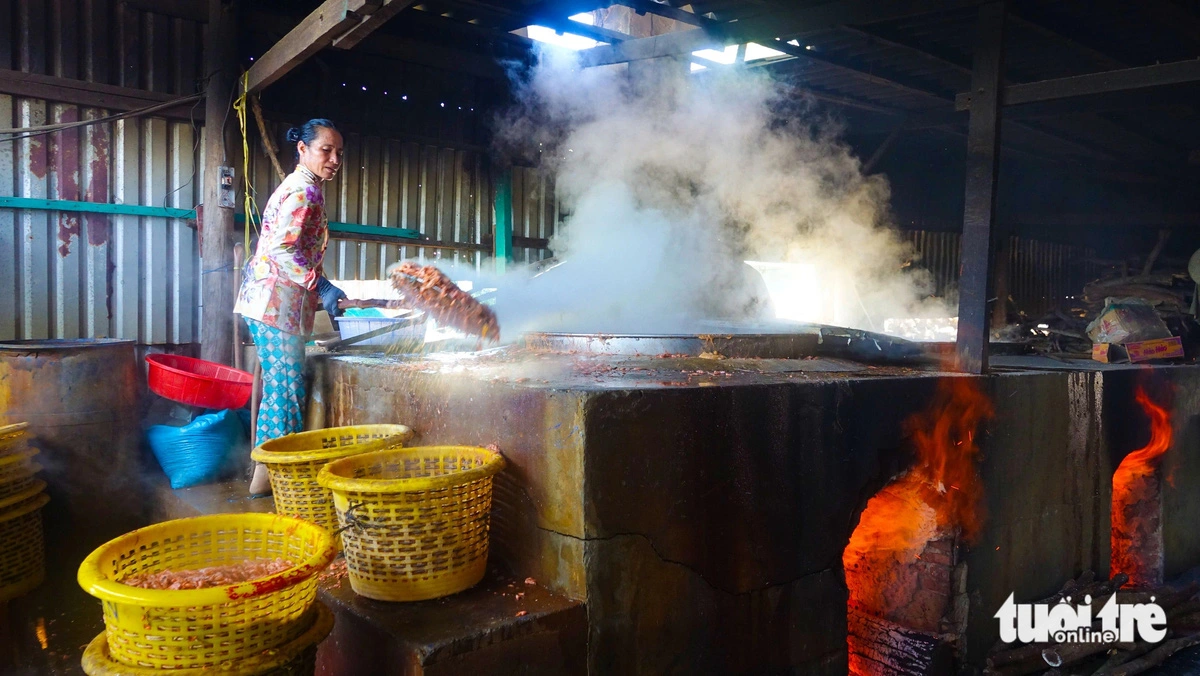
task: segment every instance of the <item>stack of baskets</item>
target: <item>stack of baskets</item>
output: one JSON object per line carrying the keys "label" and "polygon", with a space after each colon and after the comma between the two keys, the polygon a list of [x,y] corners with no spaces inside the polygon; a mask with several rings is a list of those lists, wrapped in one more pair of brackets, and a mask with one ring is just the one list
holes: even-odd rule
{"label": "stack of baskets", "polygon": [[378,424],[325,429],[294,434],[263,443],[252,452],[252,458],[268,467],[277,512],[339,530],[351,586],[356,593],[375,600],[412,601],[436,598],[462,591],[476,584],[485,573],[489,541],[492,476],[505,466],[503,457],[492,449],[463,446],[404,447],[414,434],[407,426]]}
{"label": "stack of baskets", "polygon": [[45,557],[41,509],[50,500],[45,493],[46,484],[34,476],[42,468],[32,459],[39,451],[29,447],[26,441],[27,423],[19,423],[0,427],[0,603],[20,596],[39,586],[45,578]]}
{"label": "stack of baskets", "polygon": [[[239,674],[243,676],[266,674],[312,674],[316,647],[332,629],[332,616],[316,599],[317,576],[337,554],[332,536],[326,529],[292,517],[247,513],[195,517],[160,523],[128,533],[97,548],[80,566],[78,580],[84,590],[102,600],[106,630],[89,645],[83,658],[84,671],[92,676],[115,674]],[[120,582],[133,574],[185,570],[281,558],[294,565],[283,571],[243,583],[202,589],[158,590],[125,585]]]}

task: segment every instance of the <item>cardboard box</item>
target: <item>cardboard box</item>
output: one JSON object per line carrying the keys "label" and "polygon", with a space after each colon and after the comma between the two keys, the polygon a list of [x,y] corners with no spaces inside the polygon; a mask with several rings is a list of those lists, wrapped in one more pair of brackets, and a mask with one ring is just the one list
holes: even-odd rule
{"label": "cardboard box", "polygon": [[1184,356],[1181,339],[1177,337],[1127,343],[1123,345],[1108,343],[1094,343],[1092,350],[1092,356],[1093,360],[1104,363],[1119,363],[1130,362],[1135,363],[1159,359],[1179,358]]}
{"label": "cardboard box", "polygon": [[1121,346],[1109,343],[1094,343],[1092,350],[1092,356],[1093,360],[1104,363],[1119,363],[1127,359],[1127,355]]}
{"label": "cardboard box", "polygon": [[1134,363],[1151,360],[1162,359],[1180,358],[1184,356],[1181,339],[1177,337],[1160,339],[1124,344],[1130,361]]}

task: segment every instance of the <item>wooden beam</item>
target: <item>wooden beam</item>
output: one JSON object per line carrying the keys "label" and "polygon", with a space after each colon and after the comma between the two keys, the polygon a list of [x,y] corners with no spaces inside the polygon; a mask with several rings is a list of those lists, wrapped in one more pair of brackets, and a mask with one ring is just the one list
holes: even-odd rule
{"label": "wooden beam", "polygon": [[[138,89],[88,82],[78,80],[5,69],[0,69],[0,94],[5,94],[33,98],[38,98],[60,103],[107,109],[113,111],[130,111],[173,100],[181,97]],[[190,115],[197,121],[204,120],[204,111],[202,107],[192,110],[196,105],[190,103],[155,114],[177,119],[188,119]]]}
{"label": "wooden beam", "polygon": [[384,0],[384,4],[376,9],[359,23],[333,41],[333,47],[341,49],[349,49],[355,46],[374,31],[383,25],[402,11],[413,4],[416,0]]}
{"label": "wooden beam", "polygon": [[[1162,86],[1190,83],[1200,81],[1200,58],[1177,62],[1116,70],[1007,86],[1002,90],[1001,101],[1002,106],[1013,106],[1078,97],[1129,91]],[[965,92],[957,95],[955,103],[956,109],[965,110],[971,106],[972,92]]]}
{"label": "wooden beam", "polygon": [[540,25],[551,29],[559,33],[571,33],[602,42],[613,43],[621,43],[631,40],[632,36],[622,32],[598,26],[586,24],[569,19],[542,15],[544,16],[531,16],[526,19],[530,25]]}
{"label": "wooden beam", "polygon": [[627,41],[619,45],[600,46],[580,51],[581,63],[586,66],[597,66],[646,59],[680,55],[708,48],[718,48],[743,42],[766,40],[820,30],[843,24],[867,24],[977,5],[980,0],[849,0],[844,2],[829,2],[814,6],[759,15],[743,20]]}
{"label": "wooden beam", "polygon": [[[908,85],[868,71],[866,66],[860,66],[831,56],[818,54],[789,44],[782,40],[776,40],[766,44],[776,49],[791,55],[798,61],[808,60],[817,62],[833,67],[867,83],[892,89],[909,95],[921,97],[951,109],[952,102],[949,96]],[[1109,161],[1116,160],[1112,156],[1082,143],[1048,132],[1033,125],[1009,122],[1010,128],[1030,136],[1053,152],[1069,152],[1088,158]]]}
{"label": "wooden beam", "polygon": [[706,26],[716,22],[712,19],[666,4],[649,0],[616,0],[616,4],[622,5],[633,9],[640,14],[649,13],[679,22],[697,26]]}
{"label": "wooden beam", "polygon": [[221,122],[226,120],[231,107],[237,72],[236,39],[236,3],[220,0],[209,0],[209,20],[205,50],[205,71],[209,74],[206,107],[207,123],[203,132],[204,156],[202,195],[203,213],[199,236],[202,274],[198,276],[203,319],[201,323],[201,358],[223,364],[233,364],[234,274],[233,269],[234,209],[220,206],[220,167],[233,162],[232,137]]}
{"label": "wooden beam", "polygon": [[278,80],[316,52],[330,45],[334,39],[362,21],[359,12],[368,13],[378,8],[381,0],[326,0],[254,63],[248,72],[247,92],[254,93]]}
{"label": "wooden beam", "polygon": [[[429,41],[393,35],[385,32],[377,32],[368,36],[354,48],[356,53],[380,56],[447,71],[457,72],[508,83],[508,73],[500,63],[500,56],[458,49]],[[257,10],[248,12],[248,23],[254,26],[254,31],[264,34],[277,33],[287,30],[287,18]],[[405,15],[404,21],[434,26],[444,26],[451,23],[439,16],[436,21],[425,18],[426,12],[414,11]],[[529,47],[523,41],[532,43],[524,38],[506,33],[501,34],[515,40],[502,42],[520,47]],[[460,24],[465,27],[484,29],[472,24]]]}
{"label": "wooden beam", "polygon": [[995,220],[996,192],[1000,152],[1000,114],[999,92],[1002,85],[1005,2],[999,1],[980,7],[975,47],[971,90],[974,94],[968,128],[964,220],[960,257],[957,367],[960,371],[979,374],[988,370],[989,317],[988,307],[994,244],[993,224]]}

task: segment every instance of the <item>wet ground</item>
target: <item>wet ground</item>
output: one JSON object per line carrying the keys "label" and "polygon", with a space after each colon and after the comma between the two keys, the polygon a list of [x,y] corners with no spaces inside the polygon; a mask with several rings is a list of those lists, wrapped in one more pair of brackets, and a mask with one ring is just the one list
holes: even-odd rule
{"label": "wet ground", "polygon": [[[60,565],[36,591],[0,607],[0,676],[72,676],[83,674],[80,662],[84,647],[103,630],[100,602],[82,592],[76,583],[74,569],[66,570]],[[1200,645],[1174,655],[1163,665],[1142,673],[1152,676],[1200,676]],[[371,603],[358,599],[350,592],[346,602]],[[341,580],[328,581],[331,587],[340,586]],[[1192,575],[1200,575],[1200,571],[1193,571]]]}
{"label": "wet ground", "polygon": [[64,570],[60,569],[49,574],[46,582],[28,595],[0,605],[0,673],[4,676],[35,676],[84,674],[79,662],[86,645],[104,630],[100,601],[84,593],[76,583],[74,570]]}

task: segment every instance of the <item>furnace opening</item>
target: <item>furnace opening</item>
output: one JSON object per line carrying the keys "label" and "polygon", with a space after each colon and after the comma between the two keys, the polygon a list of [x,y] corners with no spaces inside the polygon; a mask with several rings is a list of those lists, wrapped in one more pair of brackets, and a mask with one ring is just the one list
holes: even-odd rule
{"label": "furnace opening", "polygon": [[857,676],[928,672],[950,664],[961,647],[967,619],[966,568],[959,556],[960,546],[971,542],[978,533],[982,517],[980,505],[982,490],[975,463],[979,451],[975,436],[978,424],[992,415],[992,405],[972,378],[945,378],[941,382],[931,407],[912,416],[906,423],[917,456],[913,468],[871,497],[842,556],[848,590],[847,624],[850,673]]}
{"label": "furnace opening", "polygon": [[1129,577],[1126,588],[1146,588],[1160,586],[1163,582],[1164,567],[1163,551],[1161,469],[1162,458],[1172,444],[1172,428],[1169,410],[1153,400],[1140,386],[1136,392],[1136,400],[1150,420],[1150,438],[1146,445],[1126,456],[1114,473],[1112,488],[1111,571],[1113,575],[1124,573]]}

